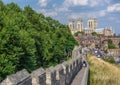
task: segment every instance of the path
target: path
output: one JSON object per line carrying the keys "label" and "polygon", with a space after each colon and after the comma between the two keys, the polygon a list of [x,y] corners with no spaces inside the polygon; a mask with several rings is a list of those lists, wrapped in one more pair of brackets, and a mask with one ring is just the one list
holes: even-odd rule
{"label": "path", "polygon": [[84,76],[85,68],[84,66],[78,73],[75,77],[71,84],[72,85],[80,85],[82,80],[83,74]]}

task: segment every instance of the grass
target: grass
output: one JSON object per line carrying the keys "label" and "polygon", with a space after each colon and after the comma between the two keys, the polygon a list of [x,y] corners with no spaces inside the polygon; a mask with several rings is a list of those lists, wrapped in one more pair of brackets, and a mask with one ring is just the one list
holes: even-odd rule
{"label": "grass", "polygon": [[94,56],[90,56],[89,54],[88,58],[88,62],[90,67],[88,84],[89,83],[88,85],[120,85],[120,68],[119,67],[102,60],[97,60],[99,59]]}

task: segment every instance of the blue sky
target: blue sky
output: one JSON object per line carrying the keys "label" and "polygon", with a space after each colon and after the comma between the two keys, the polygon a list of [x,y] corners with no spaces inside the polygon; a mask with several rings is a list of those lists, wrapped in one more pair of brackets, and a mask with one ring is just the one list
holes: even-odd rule
{"label": "blue sky", "polygon": [[42,13],[46,16],[50,16],[55,19],[60,21],[60,22],[64,24],[68,24],[69,19],[75,19],[79,18],[79,17],[83,19],[85,29],[87,26],[87,19],[90,18],[97,18],[98,20],[98,28],[103,28],[112,26],[112,27],[116,34],[119,34],[120,32],[120,0],[4,0],[2,1],[6,4],[11,2],[15,2],[16,3],[22,8],[23,8],[27,5],[29,5],[35,10],[40,13]]}

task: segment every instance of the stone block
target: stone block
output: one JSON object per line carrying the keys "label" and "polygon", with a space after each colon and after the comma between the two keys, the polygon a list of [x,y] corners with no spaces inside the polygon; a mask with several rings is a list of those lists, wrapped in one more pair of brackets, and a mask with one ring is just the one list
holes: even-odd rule
{"label": "stone block", "polygon": [[76,68],[75,64],[75,60],[76,59],[72,60],[72,64],[73,76],[76,74]]}
{"label": "stone block", "polygon": [[44,69],[42,68],[40,68],[36,70],[31,73],[32,79],[32,85],[46,85],[46,73]]}
{"label": "stone block", "polygon": [[0,85],[32,85],[31,80],[31,78],[29,74],[26,69],[24,69],[20,71],[15,74],[13,74],[9,76],[7,76],[7,77]]}
{"label": "stone block", "polygon": [[64,70],[61,64],[60,64],[56,66],[55,67],[56,72],[56,76],[57,84],[55,85],[65,85],[65,77]]}
{"label": "stone block", "polygon": [[49,67],[51,68],[46,69],[46,85],[56,85],[56,73],[54,67]]}
{"label": "stone block", "polygon": [[72,66],[72,62],[71,62],[67,65],[69,65],[69,74],[68,72],[69,79],[68,77],[69,83],[71,83],[73,76],[73,71]]}
{"label": "stone block", "polygon": [[69,79],[68,81],[69,77],[69,66],[67,62],[63,62],[62,65],[63,69],[64,69],[65,81],[65,85],[69,85]]}

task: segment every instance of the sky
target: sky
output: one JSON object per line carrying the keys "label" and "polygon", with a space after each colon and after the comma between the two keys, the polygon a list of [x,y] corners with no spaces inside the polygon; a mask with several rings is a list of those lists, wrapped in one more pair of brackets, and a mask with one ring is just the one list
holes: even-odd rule
{"label": "sky", "polygon": [[21,8],[23,8],[28,5],[29,5],[35,10],[39,13],[43,13],[45,16],[49,16],[55,19],[60,21],[60,22],[64,24],[68,24],[69,20],[69,19],[73,19],[77,21],[78,18],[83,18],[84,28],[87,28],[87,19],[90,18],[97,18],[98,20],[98,28],[101,29],[108,27],[112,27],[114,32],[117,34],[120,34],[120,0],[4,0],[2,1],[6,4],[13,2],[17,3]]}

